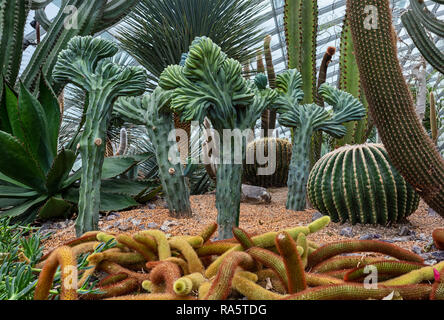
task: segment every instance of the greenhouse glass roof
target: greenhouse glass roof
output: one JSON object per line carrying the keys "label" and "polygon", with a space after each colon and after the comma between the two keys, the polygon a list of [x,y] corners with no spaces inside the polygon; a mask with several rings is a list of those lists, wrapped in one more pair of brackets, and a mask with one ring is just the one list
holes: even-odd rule
{"label": "greenhouse glass roof", "polygon": [[[319,29],[317,41],[317,66],[319,67],[324,53],[328,46],[333,46],[339,49],[341,31],[345,10],[346,0],[318,0],[319,14]],[[272,35],[272,44],[273,59],[276,71],[279,73],[287,68],[285,36],[283,22],[284,0],[263,0],[268,2],[267,13],[268,20],[263,27],[268,34]],[[421,63],[421,56],[406,31],[403,27],[400,18],[401,13],[409,7],[409,0],[392,0],[393,8],[393,17],[395,26],[399,39],[398,45],[399,49],[399,56],[406,78],[411,82],[415,82],[414,72],[415,68]],[[429,86],[433,87],[438,99],[444,98],[444,76],[436,71],[429,64],[427,67],[427,82]],[[339,73],[339,58],[340,52],[338,52],[329,67],[327,82],[334,83],[337,81]],[[433,12],[442,20],[444,17],[444,5],[438,5],[431,1],[426,1],[429,10]],[[61,2],[60,0],[55,0],[45,9],[49,19],[53,18],[56,14]],[[24,53],[23,65],[25,66],[34,49],[31,45]],[[114,38],[116,31],[116,26],[115,26],[100,35],[109,38]],[[27,38],[32,41],[35,37],[32,27],[31,28],[28,23],[26,32]],[[444,39],[440,38],[433,39],[441,51],[444,51]],[[255,62],[251,67],[255,70]],[[33,19],[32,14],[29,19]]]}

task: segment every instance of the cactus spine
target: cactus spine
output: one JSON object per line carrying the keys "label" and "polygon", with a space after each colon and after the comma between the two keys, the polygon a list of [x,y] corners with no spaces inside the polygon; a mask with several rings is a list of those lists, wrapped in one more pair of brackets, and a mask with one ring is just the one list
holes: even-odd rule
{"label": "cactus spine", "polygon": [[[393,164],[424,200],[431,207],[439,214],[444,216],[444,160],[438,152],[422,126],[415,112],[413,100],[402,73],[397,56],[396,40],[395,33],[392,23],[390,4],[388,0],[368,0],[356,1],[348,0],[347,4],[356,56],[365,94],[368,101],[370,111],[383,143]],[[366,6],[373,6],[378,12],[377,28],[368,28],[367,24],[362,23],[369,17],[365,10]]]}
{"label": "cactus spine", "polygon": [[119,96],[142,94],[145,86],[145,73],[143,69],[134,67],[123,69],[109,61],[101,59],[112,56],[117,53],[118,49],[113,43],[99,38],[94,39],[89,37],[75,37],[69,43],[67,49],[61,52],[54,70],[53,78],[64,84],[71,82],[87,91],[88,97],[88,103],[84,127],[79,144],[82,158],[82,172],[79,201],[79,212],[76,224],[76,232],[78,236],[88,231],[97,230],[100,205],[100,192],[102,168],[105,150],[106,132],[111,115],[114,102]]}
{"label": "cactus spine", "polygon": [[419,197],[411,186],[407,184],[403,178],[389,162],[387,154],[382,145],[374,144],[347,146],[340,148],[324,156],[313,168],[309,176],[308,193],[310,201],[321,213],[331,216],[332,220],[344,222],[348,220],[353,224],[358,223],[386,224],[388,222],[398,222],[410,215],[417,209],[419,202]]}
{"label": "cactus spine", "polygon": [[[254,164],[247,163],[244,168],[243,175],[246,181],[254,185],[264,187],[281,187],[286,185],[292,152],[292,145],[287,139],[271,138],[263,138],[265,139],[255,140],[247,145],[247,155],[251,155],[254,156]],[[259,168],[270,165],[270,161],[274,161],[275,165],[275,169],[273,174],[259,174]],[[264,164],[258,162],[256,158],[256,154],[264,155],[269,157],[269,162]],[[270,157],[273,152],[275,155],[275,159],[271,158]],[[261,153],[263,149],[265,153]]]}

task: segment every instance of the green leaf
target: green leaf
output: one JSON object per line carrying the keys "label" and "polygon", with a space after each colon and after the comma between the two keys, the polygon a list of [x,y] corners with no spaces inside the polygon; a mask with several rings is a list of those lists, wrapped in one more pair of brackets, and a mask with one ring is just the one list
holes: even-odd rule
{"label": "green leaf", "polygon": [[29,198],[38,195],[38,192],[31,190],[13,186],[6,186],[0,185],[0,197],[2,198],[6,197],[21,198]]}
{"label": "green leaf", "polygon": [[65,180],[67,179],[76,159],[76,155],[73,151],[69,150],[62,149],[60,153],[56,157],[51,168],[48,173],[47,177],[46,186],[50,194],[58,193]]}
{"label": "green leaf", "polygon": [[72,205],[68,202],[61,198],[55,197],[50,197],[46,202],[40,209],[38,213],[39,218],[46,219],[66,217],[67,212],[71,209]]}
{"label": "green leaf", "polygon": [[110,179],[122,174],[126,172],[139,163],[147,160],[154,155],[147,153],[144,154],[127,156],[108,157],[104,159],[102,170],[102,179]]}
{"label": "green leaf", "polygon": [[49,141],[48,124],[44,110],[39,101],[26,89],[22,83],[20,83],[19,100],[19,116],[24,134],[24,141],[27,148],[32,155],[37,161],[43,172],[47,173],[52,163],[54,157],[51,150],[52,143]]}
{"label": "green leaf", "polygon": [[110,179],[108,180],[102,180],[101,185],[101,191],[106,193],[117,194],[121,194],[136,197],[139,195],[144,193],[148,188],[152,187],[152,183],[148,182],[141,181],[137,181],[125,179]]}
{"label": "green leaf", "polygon": [[43,173],[37,165],[33,158],[32,159],[18,139],[4,132],[0,131],[0,144],[2,147],[2,155],[0,158],[0,172],[7,176],[39,191],[46,191],[45,184],[45,177]]}
{"label": "green leaf", "polygon": [[140,204],[131,197],[126,195],[107,193],[101,192],[101,194],[100,211],[104,212],[109,211],[118,211],[127,209],[131,207],[137,206]]}
{"label": "green leaf", "polygon": [[23,215],[31,209],[36,205],[40,203],[41,203],[47,199],[47,195],[42,195],[42,196],[26,202],[11,209],[4,211],[0,213],[0,216],[17,217]]}
{"label": "green leaf", "polygon": [[8,124],[9,130],[6,131],[16,137],[24,143],[25,142],[24,133],[21,124],[19,116],[18,105],[18,97],[13,90],[9,85],[5,83],[4,91],[5,99],[5,107],[7,112]]}
{"label": "green leaf", "polygon": [[17,206],[22,204],[26,202],[27,200],[27,198],[0,198],[0,209],[3,208],[5,208]]}
{"label": "green leaf", "polygon": [[48,141],[53,158],[57,155],[57,145],[60,126],[61,121],[60,108],[57,98],[54,93],[51,89],[46,81],[42,75],[40,78],[39,96],[38,100],[42,106],[45,113],[48,126]]}

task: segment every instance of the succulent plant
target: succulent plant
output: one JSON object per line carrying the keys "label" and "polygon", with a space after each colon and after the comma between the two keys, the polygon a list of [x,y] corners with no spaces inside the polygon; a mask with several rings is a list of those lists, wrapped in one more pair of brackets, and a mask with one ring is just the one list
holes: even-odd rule
{"label": "succulent plant", "polygon": [[268,89],[259,91],[253,83],[246,80],[242,77],[242,67],[240,63],[227,57],[213,41],[206,37],[197,37],[191,46],[184,66],[173,65],[165,69],[160,78],[159,86],[171,93],[171,108],[181,116],[182,121],[193,120],[203,123],[205,116],[210,120],[214,128],[219,134],[220,163],[217,170],[216,205],[218,212],[219,238],[232,238],[232,227],[238,225],[241,189],[242,162],[245,156],[245,148],[246,144],[242,135],[242,141],[235,143],[241,147],[240,153],[235,154],[235,145],[229,141],[230,151],[226,144],[224,148],[224,129],[242,131],[252,128],[264,109],[268,106],[275,96],[274,90]]}
{"label": "succulent plant", "polygon": [[[348,0],[347,5],[356,57],[366,98],[368,101],[370,113],[390,159],[396,169],[424,200],[427,204],[439,214],[444,216],[444,161],[416,115],[413,99],[405,80],[397,56],[396,35],[392,22],[392,15],[389,0],[366,0],[356,1]],[[366,6],[373,6],[378,13],[377,28],[371,28],[363,22],[368,17]]]}
{"label": "succulent plant", "polygon": [[287,209],[298,211],[304,210],[306,205],[306,187],[310,170],[310,161],[311,139],[313,134],[317,131],[323,131],[337,138],[341,137],[346,133],[346,129],[342,124],[349,121],[358,120],[365,116],[365,110],[359,100],[355,99],[352,95],[334,88],[327,84],[323,84],[319,90],[320,95],[324,98],[325,102],[333,107],[332,113],[315,104],[299,104],[303,97],[303,93],[301,89],[302,81],[301,75],[297,70],[291,69],[280,74],[277,78],[277,86],[279,94],[274,104],[279,114],[278,120],[281,125],[293,128],[292,155],[287,183],[288,186]]}
{"label": "succulent plant", "polygon": [[106,133],[114,102],[119,96],[136,95],[143,94],[145,87],[145,71],[139,67],[133,67],[123,68],[105,59],[116,54],[119,48],[113,43],[104,39],[88,37],[74,37],[69,43],[67,48],[60,53],[53,75],[54,79],[62,84],[72,83],[86,91],[88,96],[88,101],[85,122],[78,146],[82,159],[82,173],[80,189],[78,217],[76,223],[76,231],[78,235],[97,229],[100,206],[100,188],[105,149]]}
{"label": "succulent plant", "polygon": [[310,174],[308,185],[308,193],[310,201],[321,213],[328,215],[336,222],[366,223],[386,225],[388,223],[395,223],[404,219],[414,212],[418,207],[420,198],[413,189],[396,170],[391,163],[383,146],[376,144],[366,144],[341,147],[326,155],[317,162]]}
{"label": "succulent plant", "polygon": [[[247,154],[254,155],[254,163],[245,163],[243,175],[245,181],[253,185],[264,187],[281,187],[286,186],[291,156],[291,149],[292,147],[291,142],[285,139],[273,138],[264,138],[250,142],[247,146]],[[270,156],[271,151],[275,153],[275,159],[271,159],[275,164],[274,173],[270,174],[260,174],[259,169],[265,165],[270,165],[270,163],[259,163],[256,154],[262,154],[262,150],[264,150],[264,157]]]}

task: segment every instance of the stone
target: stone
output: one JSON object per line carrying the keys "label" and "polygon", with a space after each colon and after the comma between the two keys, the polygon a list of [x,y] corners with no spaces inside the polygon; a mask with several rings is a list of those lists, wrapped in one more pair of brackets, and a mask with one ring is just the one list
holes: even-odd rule
{"label": "stone", "polygon": [[148,209],[152,210],[156,208],[156,205],[152,203],[148,203],[147,205]]}
{"label": "stone", "polygon": [[122,231],[127,231],[131,229],[132,228],[128,225],[120,225],[119,224],[118,229]]}
{"label": "stone", "polygon": [[113,227],[116,228],[120,226],[121,222],[122,221],[117,221],[113,223]]}
{"label": "stone", "polygon": [[257,204],[263,203],[267,204],[271,202],[271,195],[266,189],[262,187],[243,184],[242,185],[241,202],[243,202]]}
{"label": "stone", "polygon": [[165,232],[169,231],[170,228],[168,226],[162,225],[160,228],[160,230]]}
{"label": "stone", "polygon": [[402,226],[400,229],[399,233],[397,234],[400,236],[406,236],[411,235],[411,233],[410,229],[406,226]]}
{"label": "stone", "polygon": [[411,237],[409,236],[404,236],[402,237],[398,237],[392,238],[392,241],[395,242],[406,242],[411,240]]}
{"label": "stone", "polygon": [[135,227],[136,225],[136,227],[140,225],[141,221],[142,220],[136,219],[132,219],[131,222]]}
{"label": "stone", "polygon": [[442,261],[444,261],[444,250],[440,250],[442,251],[436,251],[431,253],[431,256],[436,260],[439,262]]}
{"label": "stone", "polygon": [[415,245],[412,247],[412,251],[417,254],[419,255],[422,254],[422,250],[419,246]]}
{"label": "stone", "polygon": [[146,227],[149,228],[153,229],[158,227],[158,224],[154,223],[155,222],[151,222],[147,224]]}
{"label": "stone", "polygon": [[367,240],[380,239],[381,237],[382,236],[376,233],[369,233],[371,234],[366,234],[360,237],[359,240]]}
{"label": "stone", "polygon": [[323,217],[324,215],[318,211],[314,213],[313,213],[312,217],[312,221],[318,220],[319,219]]}
{"label": "stone", "polygon": [[342,229],[341,228],[340,235],[343,236],[348,237],[350,238],[354,236],[353,231],[351,227],[346,227]]}
{"label": "stone", "polygon": [[429,207],[428,211],[428,215],[434,217],[435,217],[439,216],[436,211],[435,211],[431,208]]}

